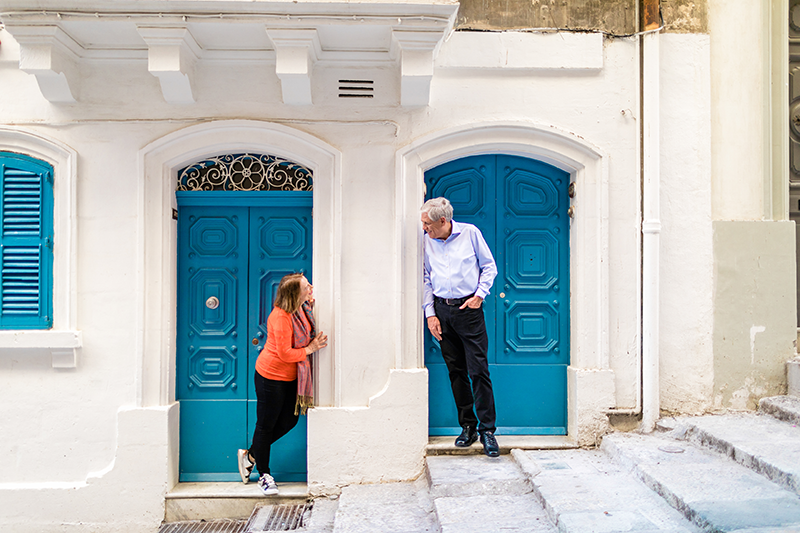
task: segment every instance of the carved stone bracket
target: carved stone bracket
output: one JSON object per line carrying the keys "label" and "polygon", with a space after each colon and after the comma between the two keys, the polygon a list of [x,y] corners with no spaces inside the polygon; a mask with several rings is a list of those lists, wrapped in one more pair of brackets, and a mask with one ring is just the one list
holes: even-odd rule
{"label": "carved stone bracket", "polygon": [[148,71],[159,79],[164,97],[168,103],[177,104],[194,104],[193,85],[195,64],[199,56],[199,46],[186,27],[156,27],[138,26],[137,30],[148,46]]}
{"label": "carved stone bracket", "polygon": [[399,58],[401,71],[401,106],[425,106],[429,104],[430,96],[430,86],[434,71],[434,60],[442,40],[442,33],[438,31],[412,31],[393,29],[392,34],[392,54]]}
{"label": "carved stone bracket", "polygon": [[75,50],[81,48],[68,35],[55,24],[39,25],[26,25],[6,24],[5,29],[16,39],[20,46],[20,70],[35,76],[44,97],[52,103],[75,103],[79,95],[79,57]]}
{"label": "carved stone bracket", "polygon": [[283,103],[291,105],[312,105],[311,84],[311,78],[313,67],[321,52],[320,42],[316,29],[268,29],[267,34],[273,44],[276,54],[276,73],[281,81]]}

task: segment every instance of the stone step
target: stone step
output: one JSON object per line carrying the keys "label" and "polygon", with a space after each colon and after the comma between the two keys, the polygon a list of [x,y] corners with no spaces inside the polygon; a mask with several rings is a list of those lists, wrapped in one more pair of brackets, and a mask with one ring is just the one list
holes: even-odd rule
{"label": "stone step", "polygon": [[[566,436],[527,436],[505,435],[496,435],[501,454],[508,454],[513,449],[574,449],[578,447],[574,440]],[[482,445],[478,441],[468,448],[460,448],[455,446],[455,436],[431,436],[429,440],[426,451],[427,456],[444,455],[480,455],[484,453]]]}
{"label": "stone step", "polygon": [[660,533],[692,533],[700,530],[692,524],[626,469],[616,464],[605,454],[597,450],[539,451],[513,450],[512,455],[530,480],[535,494],[549,517],[558,527],[559,533],[614,532]]}
{"label": "stone step", "polygon": [[796,494],[768,480],[764,477],[720,454],[687,441],[679,441],[666,436],[626,434],[613,434],[605,437],[600,448],[624,468],[628,468],[649,487],[700,528],[712,532],[800,532],[800,500]]}
{"label": "stone step", "polygon": [[791,423],[800,426],[800,397],[792,396],[777,396],[773,397],[762,398],[759,403],[759,410],[782,421]]}
{"label": "stone step", "polygon": [[431,497],[436,498],[455,496],[490,495],[521,495],[531,493],[531,488],[526,477],[509,454],[494,458],[481,455],[479,456],[434,456],[426,458],[428,480]]}
{"label": "stone step", "polygon": [[784,422],[763,414],[751,413],[740,413],[729,415],[696,417],[683,420],[683,427],[678,429],[689,440],[711,448],[729,457],[738,463],[764,476],[785,488],[800,495],[800,428],[795,424]]}
{"label": "stone step", "polygon": [[555,533],[556,529],[533,494],[526,477],[510,455],[504,455],[498,458],[475,455],[471,456],[433,456],[426,459],[429,491],[434,503],[437,520],[442,533],[461,533],[474,530],[506,532]]}
{"label": "stone step", "polygon": [[227,518],[236,519],[248,519],[257,505],[266,502],[275,503],[287,503],[303,501],[309,498],[306,483],[279,483],[279,494],[274,496],[265,496],[254,481],[246,485],[239,482],[201,482],[196,483],[179,483],[166,495],[165,510],[165,523],[192,520]]}
{"label": "stone step", "polygon": [[344,487],[338,501],[332,533],[433,533],[439,531],[432,503],[424,476],[412,483],[394,483],[363,485],[353,485]]}

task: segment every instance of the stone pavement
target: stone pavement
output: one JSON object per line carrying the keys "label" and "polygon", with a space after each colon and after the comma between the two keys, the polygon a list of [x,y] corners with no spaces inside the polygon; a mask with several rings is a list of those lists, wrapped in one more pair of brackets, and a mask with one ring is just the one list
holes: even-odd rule
{"label": "stone pavement", "polygon": [[687,533],[691,532],[800,533],[800,398],[782,397],[763,400],[760,413],[743,413],[663,420],[654,434],[618,433],[606,436],[598,450],[515,450],[494,460],[481,455],[428,456],[425,475],[414,482],[345,487],[338,499],[318,498],[303,530],[309,533],[458,533],[472,531],[490,532],[573,533]]}

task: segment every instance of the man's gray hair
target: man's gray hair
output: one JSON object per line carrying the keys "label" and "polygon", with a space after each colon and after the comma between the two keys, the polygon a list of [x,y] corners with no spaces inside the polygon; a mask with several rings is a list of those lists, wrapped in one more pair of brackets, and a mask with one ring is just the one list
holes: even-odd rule
{"label": "man's gray hair", "polygon": [[420,210],[421,213],[427,213],[431,221],[437,221],[443,216],[447,222],[451,222],[453,215],[453,208],[449,200],[443,197],[438,197],[426,201]]}

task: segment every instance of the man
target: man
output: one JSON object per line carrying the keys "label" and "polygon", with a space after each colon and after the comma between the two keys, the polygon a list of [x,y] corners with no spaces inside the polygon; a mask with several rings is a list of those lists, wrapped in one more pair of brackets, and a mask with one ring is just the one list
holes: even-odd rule
{"label": "man", "polygon": [[443,357],[447,366],[462,431],[454,443],[459,447],[468,447],[476,441],[479,432],[486,456],[499,457],[499,448],[494,435],[496,419],[494,398],[487,360],[488,338],[481,306],[493,283],[497,270],[493,257],[480,231],[474,225],[452,221],[453,209],[447,198],[434,198],[426,202],[421,209],[421,219],[424,231],[424,280],[423,307],[430,332],[439,341]]}

